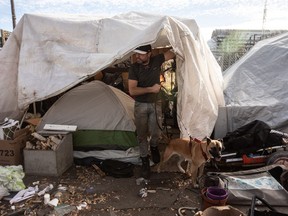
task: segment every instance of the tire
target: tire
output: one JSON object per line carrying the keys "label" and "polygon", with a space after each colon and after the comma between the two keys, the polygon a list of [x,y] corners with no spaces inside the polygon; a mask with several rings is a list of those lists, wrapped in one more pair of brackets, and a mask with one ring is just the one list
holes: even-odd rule
{"label": "tire", "polygon": [[275,152],[271,154],[266,163],[267,165],[278,164],[285,165],[288,169],[288,151],[277,151],[279,152]]}

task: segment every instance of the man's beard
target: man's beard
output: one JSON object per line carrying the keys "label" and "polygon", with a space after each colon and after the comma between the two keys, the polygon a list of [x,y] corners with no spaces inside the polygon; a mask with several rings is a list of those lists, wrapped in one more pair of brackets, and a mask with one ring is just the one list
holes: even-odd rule
{"label": "man's beard", "polygon": [[149,63],[149,59],[145,61],[144,61],[140,59],[136,59],[136,61],[138,64],[142,64],[145,65]]}

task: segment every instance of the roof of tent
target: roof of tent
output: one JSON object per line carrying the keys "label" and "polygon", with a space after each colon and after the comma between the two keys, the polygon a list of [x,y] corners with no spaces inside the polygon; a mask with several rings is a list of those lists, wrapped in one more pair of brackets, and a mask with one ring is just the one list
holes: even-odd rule
{"label": "roof of tent", "polygon": [[46,113],[37,127],[37,130],[43,130],[45,124],[77,125],[77,130],[102,130],[135,131],[134,116],[133,109],[134,111],[134,101],[132,98],[122,91],[106,84],[100,81],[94,81],[79,86],[69,91],[56,101]]}
{"label": "roof of tent", "polygon": [[283,130],[288,130],[288,124],[287,120],[288,112],[288,90],[287,86],[288,80],[288,33],[285,33],[278,36],[258,42],[254,47],[237,62],[224,72],[224,92],[227,111],[227,116],[229,116],[228,123],[231,130],[234,130],[254,120],[262,120],[274,129]]}
{"label": "roof of tent", "polygon": [[0,86],[0,121],[6,117],[20,119],[29,104],[54,96],[67,90],[103,69],[130,57],[137,46],[149,43],[156,47],[171,45],[176,53],[178,92],[178,100],[177,104],[180,129],[184,137],[188,134],[201,138],[211,133],[218,115],[218,105],[224,105],[223,86],[223,79],[220,68],[203,38],[196,22],[192,19],[181,19],[173,17],[133,12],[108,18],[82,17],[77,16],[65,17],[57,17],[45,15],[25,14],[21,19],[0,52],[1,75]]}

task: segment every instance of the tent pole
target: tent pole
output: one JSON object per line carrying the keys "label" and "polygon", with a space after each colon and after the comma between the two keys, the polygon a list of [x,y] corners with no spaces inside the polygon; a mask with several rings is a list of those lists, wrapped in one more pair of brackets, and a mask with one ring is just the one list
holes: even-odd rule
{"label": "tent pole", "polygon": [[33,106],[33,112],[35,113],[33,113],[36,118],[36,112],[37,114],[36,107],[36,103],[34,101]]}

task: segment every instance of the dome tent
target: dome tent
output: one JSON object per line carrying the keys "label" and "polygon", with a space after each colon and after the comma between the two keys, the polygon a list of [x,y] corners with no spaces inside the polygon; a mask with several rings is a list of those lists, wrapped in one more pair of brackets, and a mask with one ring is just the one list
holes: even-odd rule
{"label": "dome tent", "polygon": [[225,107],[220,107],[218,119],[215,128],[215,136],[222,137],[227,133],[235,130],[255,120],[259,120],[264,122],[269,125],[272,129],[288,132],[288,125],[287,121],[288,111],[288,99],[287,97],[288,91],[286,87],[288,80],[288,63],[287,59],[288,47],[288,32],[268,39],[260,41],[248,52],[234,64],[224,72],[223,76],[224,80],[224,89]]}
{"label": "dome tent", "polygon": [[133,112],[134,108],[134,100],[129,96],[120,90],[106,84],[100,81],[93,81],[74,88],[66,93],[53,104],[43,117],[36,129],[37,131],[42,130],[46,124],[77,125],[77,131],[73,133],[73,142],[74,150],[103,150],[107,149],[116,150],[126,150],[137,145]]}

